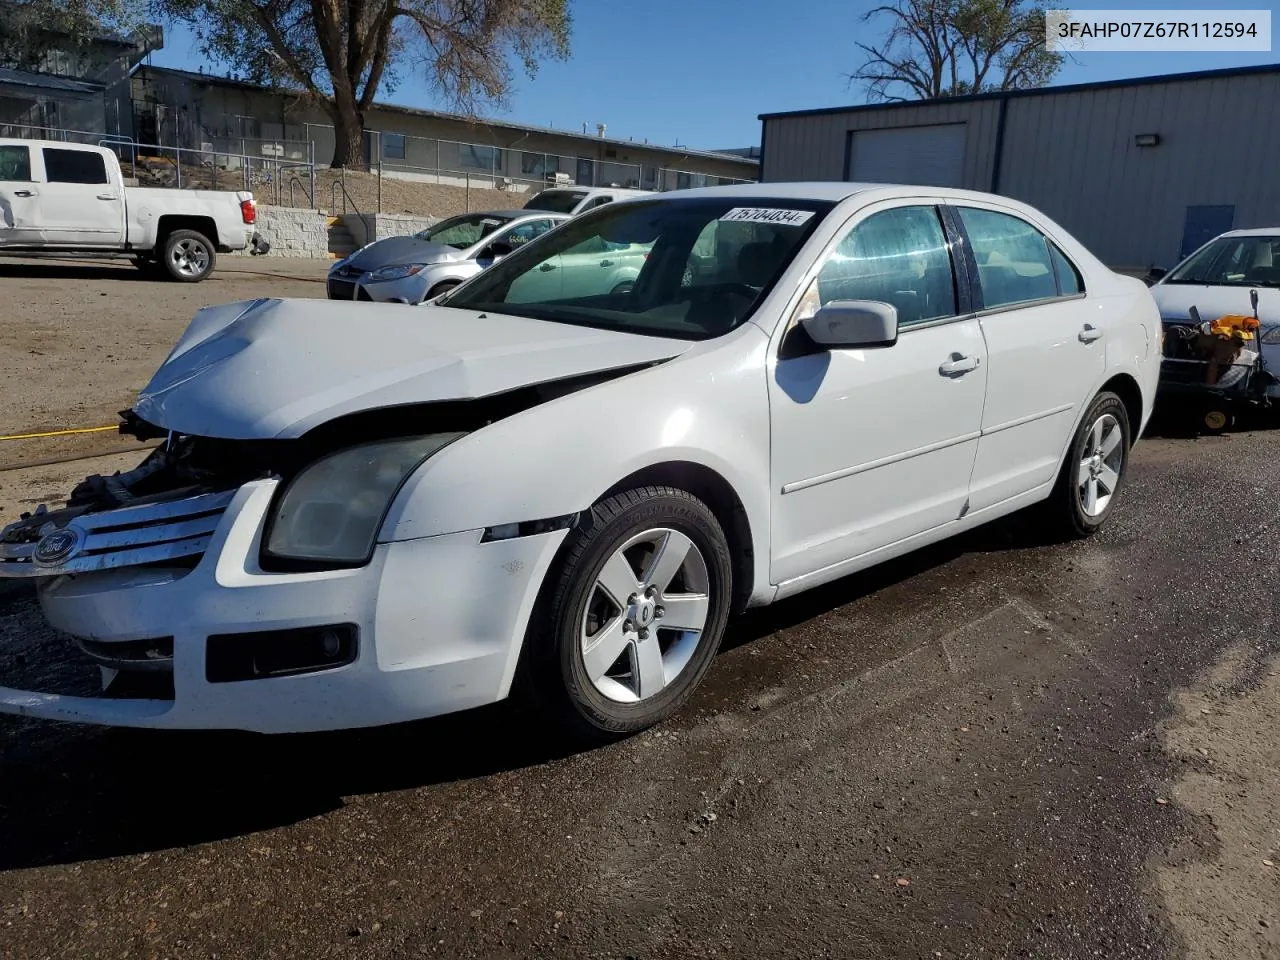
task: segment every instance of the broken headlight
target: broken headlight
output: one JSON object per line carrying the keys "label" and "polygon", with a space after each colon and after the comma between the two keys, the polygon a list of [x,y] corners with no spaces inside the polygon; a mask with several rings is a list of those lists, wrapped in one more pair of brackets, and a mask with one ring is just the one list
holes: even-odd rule
{"label": "broken headlight", "polygon": [[370,560],[380,527],[395,495],[412,472],[429,457],[466,433],[444,433],[364,444],[327,455],[308,465],[289,482],[276,504],[265,539],[265,556],[277,559],[327,565],[360,565]]}

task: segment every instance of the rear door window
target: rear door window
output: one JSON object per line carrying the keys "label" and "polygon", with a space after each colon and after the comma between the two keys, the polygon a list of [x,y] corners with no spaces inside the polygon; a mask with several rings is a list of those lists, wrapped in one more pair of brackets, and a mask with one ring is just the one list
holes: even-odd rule
{"label": "rear door window", "polygon": [[991,309],[1058,297],[1059,292],[1048,240],[1039,230],[1020,218],[1009,214],[977,208],[960,206],[958,212],[965,228],[976,263],[984,308]]}
{"label": "rear door window", "polygon": [[29,148],[25,146],[15,145],[0,146],[0,181],[17,182],[31,182],[31,165]]}
{"label": "rear door window", "polygon": [[108,184],[105,160],[102,155],[96,152],[58,149],[54,148],[42,148],[47,183]]}

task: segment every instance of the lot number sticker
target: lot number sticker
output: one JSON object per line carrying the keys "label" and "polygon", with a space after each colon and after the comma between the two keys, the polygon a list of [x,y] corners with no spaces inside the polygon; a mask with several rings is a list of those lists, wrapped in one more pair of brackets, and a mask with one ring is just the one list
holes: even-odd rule
{"label": "lot number sticker", "polygon": [[814,215],[813,211],[786,209],[756,208],[733,208],[719,219],[723,222],[738,222],[771,223],[789,226],[801,226]]}

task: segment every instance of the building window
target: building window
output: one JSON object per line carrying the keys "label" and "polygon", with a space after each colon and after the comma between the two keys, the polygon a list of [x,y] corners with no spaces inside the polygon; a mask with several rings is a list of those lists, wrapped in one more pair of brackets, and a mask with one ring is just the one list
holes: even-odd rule
{"label": "building window", "polygon": [[541,179],[545,177],[547,173],[551,171],[549,160],[546,154],[523,152],[521,159],[522,173],[527,176]]}
{"label": "building window", "polygon": [[459,144],[460,163],[464,167],[482,170],[503,170],[501,151],[494,147],[471,144]]}
{"label": "building window", "polygon": [[382,155],[384,159],[404,160],[406,156],[406,135],[390,133],[382,133],[381,137],[382,143]]}

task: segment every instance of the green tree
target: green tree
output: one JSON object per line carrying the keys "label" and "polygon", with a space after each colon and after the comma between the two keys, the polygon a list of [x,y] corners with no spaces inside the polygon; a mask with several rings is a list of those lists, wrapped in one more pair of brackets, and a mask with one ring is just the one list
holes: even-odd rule
{"label": "green tree", "polygon": [[1045,48],[1045,8],[1020,0],[896,0],[892,4],[875,7],[862,20],[888,22],[889,31],[880,45],[856,44],[865,56],[863,64],[847,78],[864,86],[871,100],[890,102],[1039,87],[1048,84],[1063,65],[1064,56]]}
{"label": "green tree", "polygon": [[200,39],[205,55],[253,80],[308,95],[326,110],[336,130],[332,167],[346,167],[360,161],[366,114],[380,90],[391,90],[403,69],[424,69],[427,79],[462,112],[472,115],[481,103],[503,103],[513,84],[512,61],[520,62],[531,77],[544,57],[567,59],[572,25],[567,0],[153,0],[158,10],[171,19],[188,24]]}

